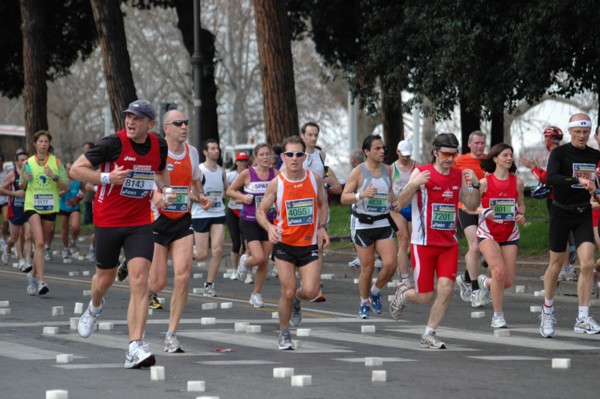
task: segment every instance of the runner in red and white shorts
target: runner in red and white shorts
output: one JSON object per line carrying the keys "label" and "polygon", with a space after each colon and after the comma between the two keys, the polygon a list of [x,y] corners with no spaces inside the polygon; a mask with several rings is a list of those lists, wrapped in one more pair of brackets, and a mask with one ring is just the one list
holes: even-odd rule
{"label": "runner in red and white shorts", "polygon": [[[461,201],[468,210],[476,210],[480,201],[479,190],[469,187],[479,188],[479,180],[472,169],[459,170],[453,166],[453,162],[458,153],[458,140],[453,133],[442,133],[434,138],[432,153],[434,158],[432,164],[417,167],[412,173],[408,183],[398,196],[399,206],[403,207],[412,201],[412,211],[413,231],[411,239],[411,257],[415,286],[412,288],[401,282],[396,289],[395,297],[390,306],[390,312],[395,320],[401,319],[406,302],[422,304],[430,302],[434,296],[434,273],[437,274],[437,294],[429,314],[428,322],[421,340],[421,347],[435,349],[446,349],[445,343],[438,339],[435,333],[449,307],[458,265],[458,243],[455,237],[456,230],[458,202]],[[470,187],[465,181],[470,180]]]}

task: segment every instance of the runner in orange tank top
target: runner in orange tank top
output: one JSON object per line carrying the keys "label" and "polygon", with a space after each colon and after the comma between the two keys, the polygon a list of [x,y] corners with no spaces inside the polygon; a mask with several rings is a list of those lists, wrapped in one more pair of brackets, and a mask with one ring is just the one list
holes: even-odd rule
{"label": "runner in orange tank top", "polygon": [[[303,168],[303,162],[306,155],[304,142],[297,136],[292,136],[285,139],[282,145],[284,151],[281,155],[285,165],[285,170],[269,183],[266,192],[256,213],[257,222],[268,232],[270,241],[275,244],[273,251],[280,282],[281,295],[278,308],[280,324],[280,333],[278,346],[279,350],[294,350],[288,325],[298,326],[302,318],[300,300],[310,301],[319,295],[321,266],[318,256],[318,248],[321,244],[325,250],[329,245],[329,238],[326,230],[327,226],[321,223],[327,219],[328,206],[323,190],[323,183],[320,177]],[[267,219],[267,213],[272,204],[276,204],[277,216],[273,224]],[[295,274],[297,267],[302,284],[297,289]]]}

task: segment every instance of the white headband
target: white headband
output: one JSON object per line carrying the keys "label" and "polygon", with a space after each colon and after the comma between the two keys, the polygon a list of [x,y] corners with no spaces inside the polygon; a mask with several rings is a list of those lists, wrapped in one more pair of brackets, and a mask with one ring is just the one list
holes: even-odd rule
{"label": "white headband", "polygon": [[583,127],[587,127],[591,128],[592,126],[592,122],[588,120],[578,120],[580,121],[575,121],[569,122],[568,127],[569,128]]}

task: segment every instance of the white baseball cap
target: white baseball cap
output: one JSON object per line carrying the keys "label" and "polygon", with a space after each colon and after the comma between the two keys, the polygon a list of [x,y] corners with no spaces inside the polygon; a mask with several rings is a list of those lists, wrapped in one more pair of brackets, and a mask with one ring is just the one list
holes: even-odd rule
{"label": "white baseball cap", "polygon": [[400,151],[401,155],[404,156],[411,156],[412,154],[412,143],[406,140],[401,140],[403,141],[400,141],[397,147],[397,150]]}

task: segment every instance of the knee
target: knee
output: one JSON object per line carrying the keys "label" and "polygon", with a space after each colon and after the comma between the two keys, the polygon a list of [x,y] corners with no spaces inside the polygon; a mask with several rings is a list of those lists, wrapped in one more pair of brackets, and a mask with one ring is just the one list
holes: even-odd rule
{"label": "knee", "polygon": [[[179,273],[176,273],[174,277],[174,285],[176,286],[183,287],[187,287],[189,283],[190,276],[190,272],[183,272]],[[165,283],[166,285],[166,280]]]}
{"label": "knee", "polygon": [[252,254],[252,258],[254,265],[258,265],[259,266],[263,265],[264,262],[265,264],[265,258],[263,254],[261,253],[257,254]]}
{"label": "knee", "polygon": [[198,248],[197,246],[196,251],[196,259],[199,261],[203,261],[207,259],[208,257],[208,250],[204,248]]}
{"label": "knee", "polygon": [[292,301],[296,293],[296,288],[292,286],[288,287],[282,287],[281,290],[281,295],[282,299],[289,300],[287,301]]}

